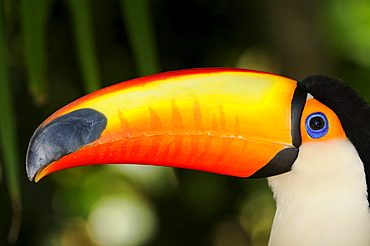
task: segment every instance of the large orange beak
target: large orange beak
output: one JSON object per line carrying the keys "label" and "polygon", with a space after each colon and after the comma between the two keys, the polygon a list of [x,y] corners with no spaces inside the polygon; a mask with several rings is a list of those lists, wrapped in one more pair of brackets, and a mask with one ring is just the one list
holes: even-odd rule
{"label": "large orange beak", "polygon": [[75,101],[56,112],[40,125],[32,137],[27,154],[26,167],[29,179],[37,181],[49,174],[63,169],[85,165],[102,164],[142,164],[185,168],[241,177],[266,177],[289,171],[297,156],[300,143],[300,120],[307,94],[298,82],[278,75],[239,69],[194,69],[165,73],[149,76],[114,85],[90,94]]}

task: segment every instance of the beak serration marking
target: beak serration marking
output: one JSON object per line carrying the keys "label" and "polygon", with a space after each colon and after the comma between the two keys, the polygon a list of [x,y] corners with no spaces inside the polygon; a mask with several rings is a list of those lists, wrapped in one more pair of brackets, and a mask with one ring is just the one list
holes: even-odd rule
{"label": "beak serration marking", "polygon": [[227,138],[223,138],[222,141],[222,150],[220,154],[218,156],[215,161],[216,163],[222,161],[228,153],[232,144],[234,141],[234,139],[233,138],[229,139]]}
{"label": "beak serration marking", "polygon": [[118,114],[120,122],[120,123],[123,134],[123,136],[127,136],[128,138],[132,135],[130,133],[131,131],[130,126],[127,120],[124,115],[124,114],[120,109]]}
{"label": "beak serration marking", "polygon": [[194,100],[193,108],[194,124],[195,129],[198,129],[200,133],[201,132],[204,130],[203,123],[202,115],[200,107],[200,103],[196,100]]}
{"label": "beak serration marking", "polygon": [[171,130],[181,130],[185,129],[185,125],[183,119],[183,118],[179,109],[176,105],[174,100],[172,98],[171,102],[172,116],[171,126]]}
{"label": "beak serration marking", "polygon": [[162,132],[163,129],[161,120],[159,116],[155,111],[155,110],[150,107],[149,106],[150,120],[150,126],[149,130],[153,132]]}
{"label": "beak serration marking", "polygon": [[226,121],[225,113],[224,112],[223,107],[220,103],[219,105],[219,115],[220,113],[219,120],[221,129],[224,134],[227,132]]}

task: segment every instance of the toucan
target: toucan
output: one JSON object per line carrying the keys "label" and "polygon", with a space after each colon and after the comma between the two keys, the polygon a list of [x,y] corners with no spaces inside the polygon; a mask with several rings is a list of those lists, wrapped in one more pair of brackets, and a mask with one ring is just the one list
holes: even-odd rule
{"label": "toucan", "polygon": [[107,87],[76,100],[54,113],[38,127],[31,138],[26,157],[26,170],[29,179],[37,182],[48,174],[71,167],[98,164],[138,164],[164,166],[190,169],[246,178],[268,178],[277,206],[269,241],[270,246],[310,245],[333,246],[360,246],[370,245],[370,216],[369,203],[370,163],[370,108],[363,98],[339,79],[323,75],[310,75],[301,82],[282,76],[264,72],[232,68],[200,68],[161,73],[131,80]]}

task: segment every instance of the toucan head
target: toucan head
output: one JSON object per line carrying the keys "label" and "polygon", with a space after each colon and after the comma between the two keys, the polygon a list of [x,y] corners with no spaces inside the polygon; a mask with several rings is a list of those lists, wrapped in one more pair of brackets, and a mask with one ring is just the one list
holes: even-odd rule
{"label": "toucan head", "polygon": [[[193,69],[157,74],[117,84],[100,90],[74,101],[53,114],[40,125],[32,136],[28,150],[26,164],[28,179],[38,181],[46,175],[68,168],[96,164],[137,164],[166,166],[198,170],[240,177],[258,178],[278,175],[290,171],[298,155],[300,146],[304,144],[341,138],[348,138],[360,143],[362,139],[357,139],[358,134],[348,134],[353,126],[348,116],[354,113],[335,109],[347,98],[326,99],[329,92],[335,98],[336,94],[327,90],[342,91],[348,97],[356,97],[356,103],[367,112],[366,117],[370,116],[367,103],[353,91],[336,79],[319,75],[306,78],[302,83],[279,75],[242,69],[210,68],[206,69]],[[364,148],[359,146],[359,153],[364,162],[369,163]]]}

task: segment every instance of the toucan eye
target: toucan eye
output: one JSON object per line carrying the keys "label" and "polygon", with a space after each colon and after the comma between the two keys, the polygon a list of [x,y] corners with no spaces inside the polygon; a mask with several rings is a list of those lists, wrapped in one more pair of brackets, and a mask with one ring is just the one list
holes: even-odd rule
{"label": "toucan eye", "polygon": [[320,138],[326,135],[328,131],[329,127],[328,121],[326,117],[323,113],[317,112],[316,113],[310,114],[307,118],[305,123],[307,132],[310,137],[315,139]]}

